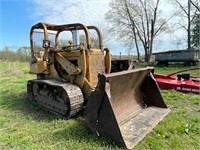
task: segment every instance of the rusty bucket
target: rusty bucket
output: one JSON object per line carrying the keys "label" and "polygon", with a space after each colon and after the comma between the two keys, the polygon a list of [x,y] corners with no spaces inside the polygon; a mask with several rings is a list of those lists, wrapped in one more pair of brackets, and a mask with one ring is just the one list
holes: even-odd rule
{"label": "rusty bucket", "polygon": [[96,134],[101,136],[105,136],[110,138],[117,143],[129,149],[131,149],[149,133],[170,111],[167,107],[163,100],[162,96],[156,82],[151,73],[152,67],[137,69],[108,74],[107,75],[103,74],[99,75],[99,79],[98,84],[94,92],[90,96],[86,106],[85,115],[89,128]]}

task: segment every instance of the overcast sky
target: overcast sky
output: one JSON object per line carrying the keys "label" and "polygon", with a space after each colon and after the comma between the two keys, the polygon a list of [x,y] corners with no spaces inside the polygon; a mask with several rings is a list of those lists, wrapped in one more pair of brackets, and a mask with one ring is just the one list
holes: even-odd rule
{"label": "overcast sky", "polygon": [[[0,49],[6,46],[20,46],[29,45],[29,32],[32,25],[38,22],[45,22],[58,24],[62,24],[79,22],[87,25],[104,24],[105,20],[105,13],[110,9],[109,4],[110,0],[31,0],[0,0]],[[178,44],[180,37],[182,38],[181,42],[182,42],[184,34],[182,30],[178,30],[172,35],[162,35],[156,42],[155,51],[182,48],[186,45],[183,44]],[[171,11],[172,11],[172,7],[168,4],[166,4],[170,2],[167,0],[160,0],[164,2],[161,7],[163,16],[169,16]],[[117,50],[112,50],[113,53],[119,53],[120,50],[125,55],[125,49],[121,49],[122,47],[118,45],[114,44],[115,45],[111,45],[111,49],[119,49]],[[115,40],[114,43],[118,43]]]}

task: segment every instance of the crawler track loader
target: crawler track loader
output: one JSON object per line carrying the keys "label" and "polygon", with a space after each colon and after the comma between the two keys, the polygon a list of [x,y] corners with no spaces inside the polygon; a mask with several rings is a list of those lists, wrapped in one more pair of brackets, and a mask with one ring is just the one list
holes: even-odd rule
{"label": "crawler track loader", "polygon": [[[85,118],[90,129],[97,135],[109,137],[114,141],[129,149],[133,148],[149,132],[168,114],[169,110],[164,102],[156,82],[151,73],[152,67],[137,69],[133,69],[119,72],[111,73],[111,55],[109,49],[103,47],[101,33],[97,27],[93,26],[86,26],[80,23],[72,24],[56,25],[43,23],[39,23],[31,27],[30,36],[30,42],[32,59],[30,63],[30,72],[37,75],[36,79],[27,81],[27,92],[30,99],[42,105],[52,112],[63,116],[67,118],[74,116],[83,109]],[[91,37],[92,32],[96,33],[98,40],[97,48],[92,45],[92,41],[95,41]],[[85,41],[78,42],[81,35]],[[62,39],[72,39],[68,42]],[[43,38],[39,38],[38,33]]]}

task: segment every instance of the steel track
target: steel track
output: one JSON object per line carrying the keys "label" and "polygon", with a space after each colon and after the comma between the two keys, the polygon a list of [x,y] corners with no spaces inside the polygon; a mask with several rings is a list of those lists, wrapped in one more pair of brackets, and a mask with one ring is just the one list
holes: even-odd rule
{"label": "steel track", "polygon": [[77,114],[81,109],[83,105],[84,99],[83,95],[79,87],[75,85],[68,83],[64,83],[60,81],[54,80],[56,79],[46,80],[37,79],[35,80],[29,80],[27,86],[28,95],[31,100],[34,100],[45,107],[50,111],[56,114],[62,115],[63,116],[69,118]]}

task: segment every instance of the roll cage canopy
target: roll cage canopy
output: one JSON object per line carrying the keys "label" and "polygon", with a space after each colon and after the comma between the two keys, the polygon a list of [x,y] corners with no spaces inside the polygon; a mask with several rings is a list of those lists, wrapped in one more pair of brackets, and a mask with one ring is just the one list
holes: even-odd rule
{"label": "roll cage canopy", "polygon": [[42,29],[44,32],[44,41],[49,41],[48,36],[48,32],[49,30],[53,31],[57,31],[55,39],[56,46],[57,48],[58,42],[58,38],[60,33],[64,31],[71,31],[83,30],[85,34],[87,46],[87,49],[90,50],[91,46],[91,38],[89,30],[95,30],[98,36],[99,48],[100,49],[102,50],[103,48],[102,37],[101,33],[97,27],[93,26],[86,26],[80,23],[76,23],[70,24],[59,25],[44,23],[38,23],[34,25],[33,25],[30,32],[30,42],[32,55],[34,53],[33,36],[34,30],[38,29]]}

